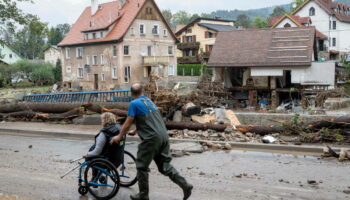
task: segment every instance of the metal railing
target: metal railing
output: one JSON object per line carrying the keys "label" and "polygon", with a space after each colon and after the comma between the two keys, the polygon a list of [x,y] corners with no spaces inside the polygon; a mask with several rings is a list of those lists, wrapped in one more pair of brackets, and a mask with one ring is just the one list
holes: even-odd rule
{"label": "metal railing", "polygon": [[113,91],[107,91],[85,92],[81,92],[61,93],[41,94],[37,94],[29,95],[24,97],[24,101],[28,102],[51,103],[77,103],[108,102],[128,102],[132,101],[132,98],[129,90],[117,90]]}

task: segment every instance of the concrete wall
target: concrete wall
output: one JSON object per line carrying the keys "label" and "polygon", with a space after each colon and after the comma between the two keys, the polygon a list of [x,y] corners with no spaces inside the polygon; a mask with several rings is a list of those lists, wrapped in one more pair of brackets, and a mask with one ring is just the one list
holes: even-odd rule
{"label": "concrete wall", "polygon": [[[273,121],[273,120],[284,121],[290,121],[294,118],[294,114],[280,114],[260,113],[243,113],[237,112],[239,113],[235,113],[235,114],[241,123],[241,124],[248,125],[261,125],[265,126],[274,125],[281,125],[278,123]],[[317,121],[319,120],[332,118],[341,117],[337,115],[332,116],[328,115],[308,115],[306,114],[301,116],[300,118],[303,123],[309,123],[313,121]]]}

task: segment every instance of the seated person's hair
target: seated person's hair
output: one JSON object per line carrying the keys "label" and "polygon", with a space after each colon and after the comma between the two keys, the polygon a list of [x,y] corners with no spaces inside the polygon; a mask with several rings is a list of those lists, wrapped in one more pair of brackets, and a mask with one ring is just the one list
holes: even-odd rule
{"label": "seated person's hair", "polygon": [[114,114],[107,112],[106,112],[102,114],[101,117],[102,125],[103,127],[107,127],[113,125],[117,123],[116,116]]}

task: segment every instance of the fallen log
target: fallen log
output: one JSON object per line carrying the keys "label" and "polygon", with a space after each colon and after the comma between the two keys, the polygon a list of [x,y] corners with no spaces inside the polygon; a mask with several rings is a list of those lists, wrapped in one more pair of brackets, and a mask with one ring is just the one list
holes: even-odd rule
{"label": "fallen log", "polygon": [[[11,113],[23,111],[30,111],[44,113],[64,113],[69,111],[75,108],[80,107],[85,104],[73,103],[27,103],[23,102],[25,103],[18,103],[4,104],[0,105],[0,113]],[[91,105],[97,105],[104,108],[112,109],[116,109],[127,110],[128,108],[128,103],[94,103]]]}
{"label": "fallen log", "polygon": [[324,120],[316,121],[309,123],[307,127],[310,129],[320,129],[324,128],[337,129],[350,128],[350,117],[348,116],[341,116],[343,117],[336,118],[332,118],[328,120]]}
{"label": "fallen log", "polygon": [[214,130],[220,132],[224,132],[227,127],[228,126],[222,125],[204,124],[188,122],[166,122],[166,125],[167,129],[172,129],[185,130],[183,129],[193,130],[195,131],[202,130],[204,131],[209,129]]}
{"label": "fallen log", "polygon": [[78,117],[83,114],[83,112],[81,108],[75,108],[67,112],[59,114],[55,114],[41,113],[37,113],[35,117],[39,119],[50,120],[59,120],[68,119],[70,120],[74,118]]}
{"label": "fallen log", "polygon": [[244,133],[249,133],[247,132],[253,133],[264,136],[272,133],[279,133],[284,132],[288,130],[288,128],[281,126],[247,126],[241,125],[236,127],[236,130],[241,132]]}
{"label": "fallen log", "polygon": [[121,117],[125,117],[127,116],[127,112],[126,110],[118,109],[113,109],[105,108],[100,105],[92,104],[86,104],[81,107],[83,107],[87,110],[101,114],[104,112],[110,112],[116,115]]}
{"label": "fallen log", "polygon": [[18,111],[20,112],[6,113],[0,113],[0,118],[4,118],[5,119],[10,117],[13,118],[34,118],[36,116],[37,112],[27,111]]}

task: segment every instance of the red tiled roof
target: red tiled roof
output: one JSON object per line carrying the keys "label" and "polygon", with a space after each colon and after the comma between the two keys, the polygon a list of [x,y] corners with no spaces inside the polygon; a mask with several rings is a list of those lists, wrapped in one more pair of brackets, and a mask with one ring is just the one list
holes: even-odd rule
{"label": "red tiled roof", "polygon": [[[59,46],[67,46],[78,45],[82,44],[103,42],[116,41],[122,39],[147,0],[127,0],[124,6],[119,12],[119,17],[118,14],[118,1],[113,1],[108,3],[100,4],[100,9],[91,17],[91,7],[87,7],[83,12],[64,39],[59,44]],[[108,35],[103,38],[84,40],[84,33],[82,32],[105,29],[115,24],[115,26],[109,31]],[[173,32],[170,31],[174,38]],[[90,28],[90,22],[92,26]]]}
{"label": "red tiled roof", "polygon": [[343,22],[349,22],[350,24],[350,15],[343,12],[338,12],[333,9],[338,7],[345,10],[350,9],[349,5],[344,4],[340,3],[334,2],[331,0],[308,0],[291,14],[295,15],[294,14],[296,13],[308,3],[308,2],[313,1],[314,1],[324,9],[328,14],[333,15],[339,20]]}
{"label": "red tiled roof", "polygon": [[277,26],[277,24],[281,22],[283,19],[288,18],[295,22],[295,23],[299,23],[296,25],[302,25],[310,23],[311,19],[310,17],[304,17],[289,15],[287,14],[283,16],[271,17],[269,20],[269,26],[272,27]]}
{"label": "red tiled roof", "polygon": [[322,40],[324,40],[328,38],[328,37],[316,29],[316,37]]}

